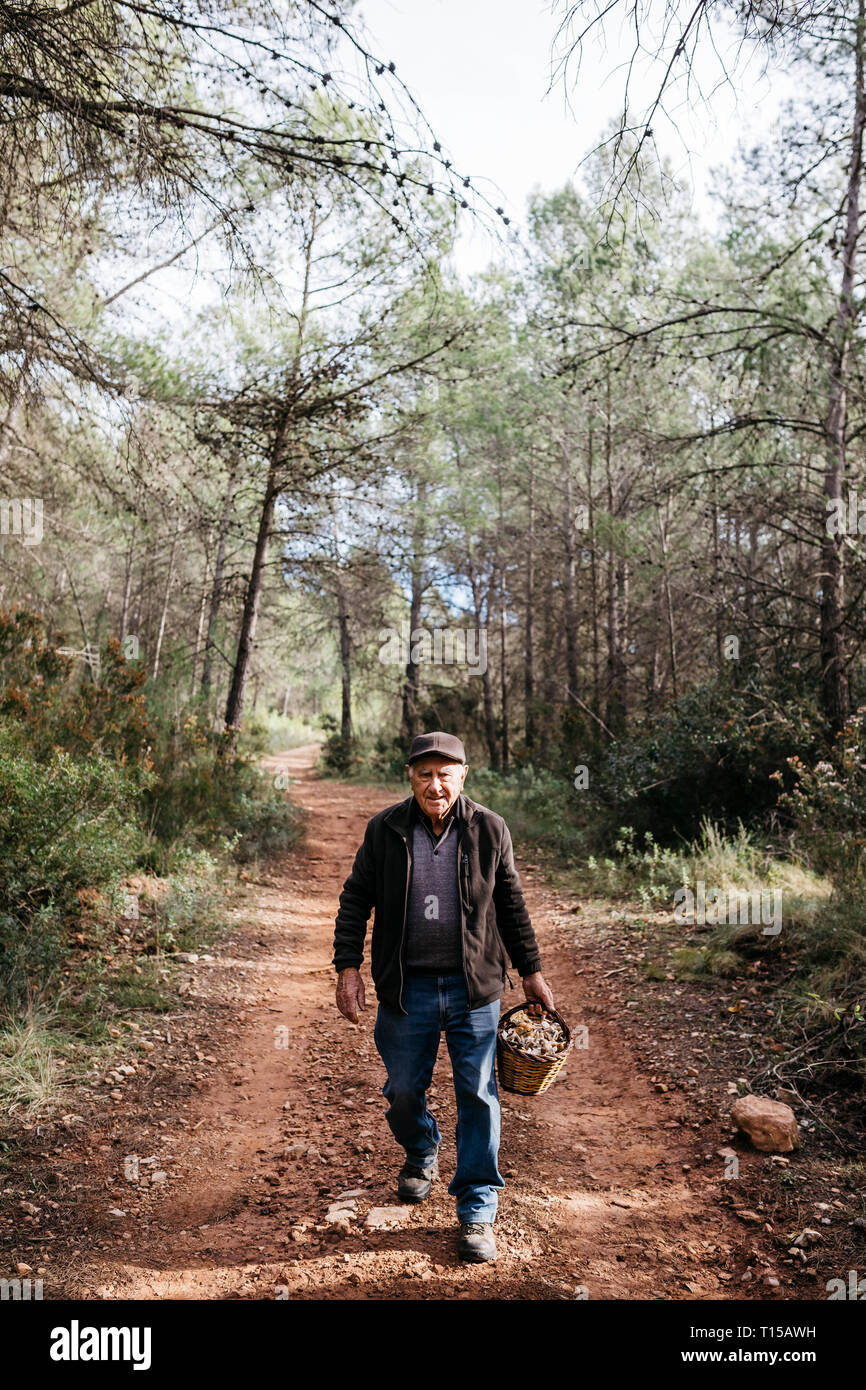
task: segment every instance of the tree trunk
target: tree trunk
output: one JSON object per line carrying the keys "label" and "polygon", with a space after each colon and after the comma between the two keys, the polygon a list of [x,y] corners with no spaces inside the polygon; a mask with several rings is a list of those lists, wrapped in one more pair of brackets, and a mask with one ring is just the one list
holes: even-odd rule
{"label": "tree trunk", "polygon": [[[824,480],[824,496],[830,503],[841,501],[846,472],[848,367],[852,336],[856,330],[858,313],[853,297],[859,234],[859,210],[862,175],[864,125],[866,121],[866,93],[864,89],[864,27],[866,23],[866,4],[859,0],[855,32],[855,100],[847,190],[843,269],[836,319],[826,426],[828,457]],[[828,534],[829,527],[824,524],[821,548],[822,562],[820,620],[820,649],[822,673],[822,700],[825,715],[833,732],[840,730],[851,712],[844,630],[844,537],[838,529],[836,534]]]}
{"label": "tree trunk", "polygon": [[534,469],[530,460],[529,472],[528,522],[526,544],[524,644],[524,728],[527,754],[531,757],[534,750],[536,737],[534,653],[533,646],[534,595],[535,573],[535,516],[534,493]]}
{"label": "tree trunk", "polygon": [[415,501],[415,514],[413,524],[413,550],[411,564],[411,590],[409,624],[409,655],[405,671],[402,699],[401,728],[401,737],[408,745],[418,732],[417,704],[419,685],[419,665],[411,659],[412,633],[420,626],[423,596],[425,588],[424,565],[424,545],[425,541],[424,510],[426,495],[426,486],[422,480],[417,487]]}
{"label": "tree trunk", "polygon": [[599,619],[599,590],[598,557],[595,530],[595,513],[593,493],[593,430],[591,420],[588,427],[587,462],[587,490],[588,528],[590,552],[591,608],[593,680],[593,705],[596,716],[600,715],[601,696],[600,685],[600,671],[601,665]]}
{"label": "tree trunk", "polygon": [[338,631],[341,677],[341,738],[345,745],[350,742],[352,735],[351,702],[351,646],[349,626],[349,614],[340,569],[340,563],[338,525],[336,507],[333,507],[334,544],[336,561],[336,588],[338,611]]}
{"label": "tree trunk", "polygon": [[244,600],[235,659],[225,712],[226,741],[224,750],[227,756],[232,757],[236,749],[243,716],[249,668],[255,640],[268,548],[273,521],[276,499],[279,493],[291,415],[289,408],[282,415],[273,446],[260,515],[253,561]]}
{"label": "tree trunk", "polygon": [[220,751],[222,756],[232,758],[236,750],[243,714],[249,666],[253,650],[261,599],[267,554],[273,522],[276,500],[281,488],[288,441],[294,418],[294,404],[300,373],[306,326],[309,312],[313,251],[317,228],[316,214],[314,210],[304,250],[304,277],[294,358],[287,377],[286,404],[277,424],[262,502],[252,567],[245,595],[233,672],[226,704],[225,721],[226,738]]}
{"label": "tree trunk", "polygon": [[668,568],[668,548],[666,528],[662,518],[660,506],[656,500],[656,513],[662,556],[662,589],[668,635],[668,644],[672,694],[674,699],[678,699],[677,657],[675,623]]}
{"label": "tree trunk", "polygon": [[134,517],[132,532],[126,558],[120,624],[120,641],[123,642],[127,634],[127,627],[129,615],[133,569],[136,526],[136,521]]}
{"label": "tree trunk", "polygon": [[220,520],[207,626],[201,684],[201,694],[207,700],[211,691],[215,637],[221,602],[228,530],[231,516],[237,473],[237,461],[234,460],[230,469],[223,509]]}
{"label": "tree trunk", "polygon": [[557,701],[561,690],[561,674],[562,628],[561,614],[557,607],[553,570],[549,565],[545,577],[545,588],[543,608],[544,620],[544,634],[543,649],[545,656],[543,682],[543,703],[540,736],[540,752],[542,760],[547,760],[553,736],[553,727]]}
{"label": "tree trunk", "polygon": [[613,733],[618,735],[626,729],[629,704],[628,689],[628,670],[626,656],[628,640],[629,605],[629,570],[627,558],[619,557],[616,568],[615,602],[617,639],[613,652],[612,685],[608,708],[608,726]]}
{"label": "tree trunk", "polygon": [[608,630],[606,722],[614,734],[621,732],[620,707],[621,698],[620,679],[620,640],[619,611],[617,595],[617,558],[611,549],[608,554],[607,577],[607,596]]}
{"label": "tree trunk", "polygon": [[[493,691],[489,663],[485,663],[485,669],[481,677],[485,736],[487,744],[490,767],[494,770],[500,770],[500,751],[496,723]],[[480,582],[476,576],[472,578],[473,608],[476,627],[479,632],[485,627],[484,607],[481,596]],[[490,590],[487,592],[487,619],[490,615]]]}
{"label": "tree trunk", "polygon": [[[615,548],[615,536],[612,536],[608,552],[607,575],[607,683],[606,722],[610,731],[617,736],[623,731],[625,720],[624,605],[627,583],[624,557],[620,556]],[[605,456],[608,512],[612,530],[618,517],[620,505],[612,474],[612,441],[610,411],[610,394],[608,381],[608,421]]]}
{"label": "tree trunk", "polygon": [[574,525],[574,507],[571,463],[566,444],[564,440],[562,446],[564,465],[563,490],[563,533],[565,564],[564,571],[564,585],[566,656],[567,702],[576,705],[579,694],[578,629],[576,586],[576,559]]}
{"label": "tree trunk", "polygon": [[647,659],[646,678],[645,713],[646,717],[650,718],[655,714],[659,675],[659,653],[657,628],[653,624],[649,655]]}
{"label": "tree trunk", "polygon": [[499,607],[500,611],[500,673],[501,695],[501,766],[504,773],[508,773],[510,760],[509,739],[509,716],[507,666],[507,611],[505,585],[505,568],[504,563],[500,567]]}
{"label": "tree trunk", "polygon": [[205,616],[207,605],[207,588],[203,583],[201,591],[195,641],[192,658],[190,682],[190,698],[194,698],[196,691],[198,662],[201,651]]}
{"label": "tree trunk", "polygon": [[137,596],[137,610],[134,631],[140,634],[140,645],[143,650],[149,650],[153,631],[152,616],[155,581],[153,555],[154,541],[151,529],[149,526],[146,542],[144,560],[141,571],[139,590]]}
{"label": "tree trunk", "polygon": [[339,618],[339,636],[341,671],[341,739],[348,744],[352,736],[351,699],[350,643],[348,621],[348,613],[341,585],[338,594]]}
{"label": "tree trunk", "polygon": [[724,595],[720,600],[721,590],[718,495],[717,480],[713,472],[712,483],[712,561],[715,639],[717,660],[720,670],[724,659],[723,643],[724,633],[722,627],[724,604]]}
{"label": "tree trunk", "polygon": [[166,581],[155,648],[152,678],[155,682],[158,676],[161,651],[165,631],[170,593],[174,577],[174,568],[177,543],[180,535],[181,526],[178,522],[172,541]]}

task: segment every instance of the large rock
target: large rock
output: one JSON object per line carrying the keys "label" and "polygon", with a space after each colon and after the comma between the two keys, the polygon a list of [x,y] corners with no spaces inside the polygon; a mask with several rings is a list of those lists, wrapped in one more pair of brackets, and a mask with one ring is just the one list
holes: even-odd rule
{"label": "large rock", "polygon": [[412,1209],[408,1206],[389,1206],[373,1208],[368,1212],[365,1223],[368,1228],[375,1229],[387,1229],[401,1224],[407,1220]]}
{"label": "large rock", "polygon": [[330,1205],[325,1217],[326,1224],[336,1226],[348,1230],[355,1213],[356,1204],[354,1200],[343,1199]]}
{"label": "large rock", "polygon": [[760,1096],[749,1094],[738,1099],[732,1107],[731,1118],[739,1129],[747,1134],[755,1148],[762,1152],[789,1152],[800,1147],[798,1127],[793,1110],[786,1104]]}

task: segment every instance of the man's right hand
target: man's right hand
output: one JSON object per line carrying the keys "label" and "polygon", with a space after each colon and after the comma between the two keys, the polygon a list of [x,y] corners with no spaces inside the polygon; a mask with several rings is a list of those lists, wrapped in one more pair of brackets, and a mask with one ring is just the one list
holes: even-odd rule
{"label": "man's right hand", "polygon": [[350,1021],[356,1024],[360,1022],[360,1012],[366,1009],[365,990],[363,981],[357,968],[346,968],[339,972],[336,990],[336,1001],[339,1012]]}

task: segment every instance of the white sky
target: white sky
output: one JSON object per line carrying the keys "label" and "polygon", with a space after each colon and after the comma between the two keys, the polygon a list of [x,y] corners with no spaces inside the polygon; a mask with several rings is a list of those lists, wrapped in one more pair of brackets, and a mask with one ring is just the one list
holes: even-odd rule
{"label": "white sky", "polygon": [[[459,170],[471,174],[479,187],[497,198],[516,222],[521,219],[526,197],[536,184],[546,191],[561,187],[575,172],[611,117],[621,110],[625,81],[624,63],[632,49],[633,31],[623,31],[620,20],[608,21],[607,52],[595,38],[589,38],[577,84],[567,94],[561,82],[549,93],[552,51],[560,11],[547,0],[362,0],[360,8],[377,56],[393,61]],[[780,97],[790,91],[787,80],[761,78],[757,61],[741,62],[734,79],[736,90],[718,85],[723,76],[719,60],[703,42],[697,72],[706,97],[717,87],[709,103],[694,102],[691,116],[681,87],[670,105],[682,133],[678,139],[671,123],[653,121],[659,147],[671,158],[676,173],[695,188],[695,212],[703,221],[711,221],[712,166],[728,158],[747,128],[754,137],[776,114]],[[462,271],[478,270],[501,251],[477,228],[466,228],[456,260]],[[634,80],[632,100],[636,115],[655,92],[658,70],[647,63]],[[722,54],[733,54],[733,38],[729,35]]]}

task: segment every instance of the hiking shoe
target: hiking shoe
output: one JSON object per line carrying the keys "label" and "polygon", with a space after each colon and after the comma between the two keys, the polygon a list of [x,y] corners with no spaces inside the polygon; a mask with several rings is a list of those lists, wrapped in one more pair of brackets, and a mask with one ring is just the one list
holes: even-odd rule
{"label": "hiking shoe", "polygon": [[434,1155],[424,1168],[407,1162],[401,1170],[398,1176],[398,1195],[403,1202],[410,1203],[417,1203],[423,1201],[430,1195],[432,1180],[439,1177],[438,1162],[438,1156]]}
{"label": "hiking shoe", "polygon": [[493,1225],[489,1223],[470,1222],[461,1224],[458,1248],[459,1257],[464,1261],[475,1262],[495,1261],[497,1254]]}

